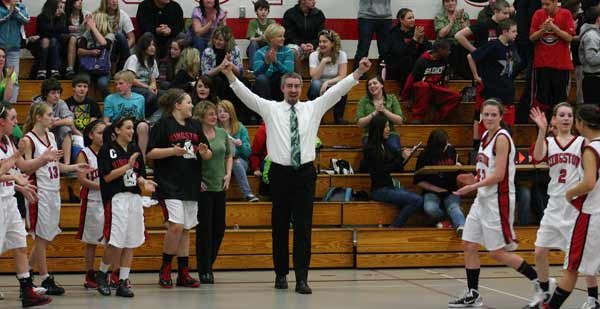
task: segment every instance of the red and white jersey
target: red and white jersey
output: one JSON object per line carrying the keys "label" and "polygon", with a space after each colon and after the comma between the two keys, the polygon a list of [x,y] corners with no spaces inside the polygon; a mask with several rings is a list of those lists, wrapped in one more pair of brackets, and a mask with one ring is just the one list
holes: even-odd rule
{"label": "red and white jersey", "polygon": [[[35,173],[31,175],[31,178],[39,189],[50,191],[60,191],[60,173],[58,161],[52,161],[37,169]],[[56,150],[58,149],[54,135],[50,132],[46,131],[46,137],[49,143],[50,144],[45,143],[37,134],[31,131],[24,136],[31,141],[33,155],[32,158],[37,158],[39,157],[50,148]]]}
{"label": "red and white jersey", "polygon": [[[88,179],[95,182],[98,181],[99,175],[97,156],[97,153],[89,147],[86,147],[81,150],[85,158],[87,163],[92,170],[86,175]],[[82,186],[80,195],[81,199],[100,201],[102,200],[100,190],[92,189]]]}
{"label": "red and white jersey", "polygon": [[585,144],[585,138],[580,136],[575,136],[563,147],[556,137],[546,137],[547,151],[546,162],[549,167],[549,171],[550,181],[548,187],[548,195],[552,197],[564,197],[567,190],[575,186],[581,179],[583,171],[581,161],[583,148]]}
{"label": "red and white jersey", "polygon": [[[9,136],[3,136],[0,140],[0,161],[6,160],[13,156],[15,151],[14,146],[8,137]],[[0,182],[0,198],[14,196],[15,192],[15,185],[14,181],[6,181],[4,182]],[[14,168],[9,171],[9,174],[15,170]]]}
{"label": "red and white jersey", "polygon": [[[597,179],[596,183],[593,189],[583,197],[575,200],[573,204],[577,204],[578,200],[580,204],[582,202],[581,206],[581,212],[588,214],[596,214],[600,213],[600,179]],[[584,149],[591,149],[594,153],[596,158],[597,166],[597,172],[599,176],[600,172],[600,139],[595,139],[590,142]],[[578,208],[579,205],[574,205]]]}
{"label": "red and white jersey", "polygon": [[482,137],[481,142],[476,161],[476,176],[479,181],[483,181],[486,177],[495,173],[497,160],[496,155],[496,140],[500,135],[504,135],[509,141],[509,151],[507,161],[506,172],[503,179],[498,183],[494,185],[478,188],[477,195],[479,197],[491,197],[509,193],[514,194],[515,190],[514,181],[515,171],[516,169],[514,160],[516,151],[513,141],[509,133],[504,129],[499,129],[493,136],[489,136],[489,131],[485,132]]}

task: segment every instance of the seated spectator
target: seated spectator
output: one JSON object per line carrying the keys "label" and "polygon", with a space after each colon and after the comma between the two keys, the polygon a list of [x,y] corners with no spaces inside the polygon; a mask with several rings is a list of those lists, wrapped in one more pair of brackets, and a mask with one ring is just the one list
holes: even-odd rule
{"label": "seated spectator", "polygon": [[65,101],[70,110],[73,114],[74,118],[74,127],[81,132],[83,132],[89,123],[97,119],[102,119],[102,113],[97,102],[88,96],[89,87],[91,83],[90,78],[84,74],[78,74],[72,78],[73,95]]}
{"label": "seated spectator", "polygon": [[363,145],[367,145],[368,140],[369,128],[374,118],[379,114],[387,118],[390,122],[389,126],[390,132],[389,136],[386,140],[387,146],[395,151],[401,151],[400,137],[394,125],[401,125],[403,122],[403,114],[399,103],[395,95],[391,94],[386,94],[384,87],[384,83],[380,76],[376,76],[368,79],[366,85],[367,95],[359,100],[355,117],[358,127],[363,129]]}
{"label": "seated spectator", "polygon": [[157,80],[159,73],[156,57],[156,48],[154,36],[150,33],[146,33],[139,38],[136,48],[136,53],[130,56],[125,63],[123,70],[131,71],[135,76],[131,90],[143,96],[145,100],[145,117],[148,118],[158,110],[157,100],[158,96]]}
{"label": "seated spectator", "polygon": [[400,227],[404,226],[411,215],[418,211],[423,209],[423,197],[413,192],[408,191],[395,185],[391,173],[396,166],[401,165],[404,159],[400,152],[394,149],[389,147],[385,140],[386,136],[390,136],[389,120],[384,116],[380,114],[374,117],[369,129],[369,135],[367,143],[364,149],[364,157],[371,180],[371,190],[372,198],[376,201],[391,203],[402,208],[398,216],[391,225],[391,227]]}
{"label": "seated spectator", "polygon": [[226,25],[226,21],[227,11],[220,9],[220,1],[210,0],[195,0],[200,4],[192,11],[192,24],[189,30],[189,36],[192,40],[192,46],[198,49],[201,55],[205,49],[207,47],[212,36],[217,27]]}
{"label": "seated spectator", "polygon": [[285,29],[285,44],[294,51],[295,61],[295,67],[298,73],[301,70],[300,61],[308,57],[315,50],[318,45],[319,36],[319,32],[325,28],[325,16],[321,10],[315,7],[316,0],[299,0],[296,5],[285,12],[283,18],[283,25]]}
{"label": "seated spectator", "polygon": [[101,0],[100,5],[97,12],[107,13],[111,31],[115,36],[115,40],[111,52],[111,60],[115,63],[117,68],[121,68],[126,59],[130,56],[130,49],[134,47],[135,43],[135,38],[134,27],[130,16],[123,10],[119,8],[119,1],[111,0]]}
{"label": "seated spectator", "polygon": [[[319,34],[319,41],[318,50],[310,54],[309,63],[311,79],[311,83],[308,92],[308,99],[313,100],[320,96],[330,87],[334,85],[341,80],[347,75],[347,54],[341,48],[341,40],[339,35],[335,32],[331,30],[322,30]],[[334,120],[336,124],[346,123],[343,118],[347,99],[347,95],[344,95],[334,107]]]}
{"label": "seated spectator", "polygon": [[75,75],[75,64],[77,53],[77,41],[83,34],[86,29],[85,19],[90,13],[83,10],[83,0],[67,0],[65,6],[65,14],[68,31],[67,38],[67,66],[65,72],[65,78],[70,79]]}
{"label": "seated spectator", "polygon": [[284,45],[284,41],[285,27],[275,23],[268,26],[265,31],[264,36],[269,45],[263,47],[257,51],[252,66],[255,78],[254,92],[261,97],[270,100],[283,100],[283,95],[280,88],[280,79],[283,74],[294,71],[294,54],[292,50]]}
{"label": "seated spectator", "polygon": [[[262,196],[270,196],[270,190],[268,182],[268,168],[266,168],[265,162],[267,159],[266,134],[266,127],[264,122],[261,123],[255,133],[251,148],[250,161],[250,170],[254,176],[258,177],[260,181],[259,184],[259,194]],[[266,178],[267,182],[264,182]]]}
{"label": "seated spectator", "polygon": [[[110,51],[115,38],[111,30],[107,14],[100,12],[94,12],[91,16],[87,16],[85,23],[86,30],[79,39],[77,53],[81,61],[88,57],[99,59],[106,59],[110,64]],[[80,72],[87,74],[96,82],[97,90],[100,90],[101,98],[105,98],[109,93],[108,86],[110,78],[110,65],[103,70],[90,70],[84,66],[83,62],[80,66]]]}
{"label": "seated spectator", "polygon": [[451,45],[451,52],[449,58],[450,69],[457,77],[470,80],[472,77],[466,59],[468,53],[466,49],[459,44],[454,37],[458,31],[469,26],[470,24],[470,19],[468,14],[462,9],[457,9],[457,0],[443,0],[443,9],[434,19],[434,27],[438,38],[442,38],[448,40]]}
{"label": "seated spectator", "polygon": [[202,101],[209,101],[216,105],[218,103],[219,99],[216,94],[216,90],[215,90],[213,81],[207,76],[199,75],[196,80],[191,96],[192,98],[192,102],[194,106]]}
{"label": "seated spectator", "polygon": [[4,48],[0,47],[0,100],[8,102],[12,99],[14,90],[18,83],[18,77],[15,71],[14,72],[14,67],[6,65],[7,57],[7,52]]}
{"label": "seated spectator", "polygon": [[104,104],[104,122],[109,124],[121,118],[127,117],[135,119],[136,127],[137,142],[140,149],[145,160],[149,134],[149,127],[145,120],[145,110],[144,97],[141,95],[132,91],[133,85],[135,81],[135,75],[130,71],[124,71],[117,72],[114,77],[117,92],[106,97]]}
{"label": "seated spectator", "polygon": [[[517,24],[511,19],[500,22],[500,34],[497,40],[491,41],[476,49],[475,51],[468,55],[468,59],[475,81],[480,84],[481,93],[477,98],[476,106],[481,106],[484,100],[497,97],[504,106],[503,120],[507,125],[512,126],[515,122],[515,91],[514,80],[516,71],[515,70],[520,60],[517,50],[514,44],[517,34]],[[480,122],[476,132],[481,134],[486,130]],[[479,122],[479,114],[477,112],[475,122]]]}
{"label": "seated spectator", "polygon": [[150,33],[155,37],[156,50],[158,59],[164,58],[167,54],[170,42],[177,37],[178,34],[183,31],[184,25],[184,20],[183,11],[180,5],[175,0],[143,0],[138,6],[136,18],[141,34]]}
{"label": "seated spectator", "polygon": [[81,133],[74,127],[73,114],[69,109],[67,105],[60,97],[62,92],[60,81],[54,78],[45,79],[41,84],[41,94],[33,99],[33,103],[46,103],[52,108],[54,120],[52,123],[50,131],[54,134],[58,147],[64,151],[63,162],[70,165],[71,159],[72,134],[81,135]]}
{"label": "seated spectator", "polygon": [[450,53],[450,45],[447,40],[442,39],[435,42],[432,49],[424,53],[416,62],[412,72],[407,79],[401,96],[402,100],[414,100],[412,107],[412,124],[422,124],[432,104],[436,110],[431,120],[436,124],[446,118],[452,110],[456,108],[462,99],[461,95],[457,92],[448,88],[448,63],[447,58]]}
{"label": "seated spectator", "polygon": [[270,6],[267,0],[257,0],[254,4],[254,8],[257,18],[252,20],[248,23],[248,28],[246,38],[250,41],[248,46],[246,52],[248,59],[248,63],[252,64],[256,51],[262,47],[268,44],[264,37],[264,33],[266,29],[270,24],[275,23],[275,20],[267,18],[270,11]]}
{"label": "seated spectator", "polygon": [[226,100],[221,100],[217,106],[217,114],[219,126],[225,130],[228,134],[230,141],[233,145],[229,145],[232,150],[233,158],[233,164],[232,171],[237,183],[239,184],[241,192],[246,200],[250,202],[258,202],[259,200],[253,193],[248,181],[247,175],[249,158],[251,151],[250,143],[247,129],[242,123],[237,120],[236,112],[232,103]]}
{"label": "seated spectator", "polygon": [[167,57],[160,59],[158,64],[159,70],[159,75],[158,79],[159,85],[161,90],[165,90],[169,89],[174,78],[176,73],[176,66],[180,58],[182,52],[185,47],[185,34],[181,34],[170,43],[169,51]]}
{"label": "seated spectator", "polygon": [[[458,189],[456,182],[457,173],[439,173],[426,175],[420,174],[414,176],[414,183],[423,190],[424,206],[424,210],[434,222],[439,222],[443,221],[446,214],[451,218],[452,225],[461,237],[465,221],[465,217],[460,207],[460,197],[451,193]],[[457,160],[458,156],[454,147],[448,143],[448,134],[443,129],[434,129],[430,134],[425,148],[418,158],[415,170],[418,170],[425,166],[434,165],[461,165]]]}
{"label": "seated spectator", "polygon": [[36,23],[37,29],[39,50],[38,63],[38,70],[35,78],[42,80],[49,76],[56,78],[60,78],[60,63],[61,43],[62,37],[68,33],[64,11],[64,4],[59,0],[47,0],[44,4],[40,13],[37,17]]}
{"label": "seated spectator", "polygon": [[170,84],[170,88],[178,88],[190,93],[192,92],[197,77],[200,71],[200,55],[198,50],[192,47],[188,47],[182,51],[177,63],[175,67],[176,72],[171,80]]}
{"label": "seated spectator", "polygon": [[397,16],[398,24],[392,28],[390,35],[390,47],[388,52],[384,58],[385,62],[385,79],[397,81],[401,88],[404,84],[406,79],[411,72],[416,61],[424,52],[430,49],[431,45],[425,36],[425,30],[423,26],[416,26],[415,21],[415,17],[411,9],[403,8],[398,11]]}
{"label": "seated spectator", "polygon": [[[4,33],[0,38],[0,47],[4,48],[4,64],[0,67],[2,70],[7,69],[11,69],[15,74],[17,78],[19,77],[20,67],[20,52],[22,40],[22,36],[21,31],[24,25],[29,22],[30,17],[26,7],[21,1],[2,1],[0,4],[0,18],[3,22],[0,25],[0,33]],[[18,83],[15,83],[12,90],[12,96],[7,100],[11,103],[17,102],[18,94],[19,90]],[[5,74],[4,77],[11,77]]]}
{"label": "seated spectator", "polygon": [[583,74],[582,87],[582,91],[583,101],[587,104],[600,104],[600,96],[599,92],[600,86],[600,55],[598,52],[600,49],[600,7],[595,7],[588,9],[586,22],[581,29],[581,33],[579,51],[579,58],[581,62]]}

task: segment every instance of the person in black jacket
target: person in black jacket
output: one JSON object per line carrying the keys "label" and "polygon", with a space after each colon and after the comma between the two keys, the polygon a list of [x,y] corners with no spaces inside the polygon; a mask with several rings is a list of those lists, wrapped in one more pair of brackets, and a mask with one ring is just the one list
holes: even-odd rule
{"label": "person in black jacket", "polygon": [[156,40],[158,55],[159,59],[164,57],[167,53],[170,43],[184,29],[184,21],[182,8],[178,3],[172,0],[145,0],[138,5],[138,9],[136,15],[137,22],[139,26],[141,35],[147,32],[152,33]]}
{"label": "person in black jacket", "polygon": [[364,157],[371,180],[371,191],[373,200],[382,202],[391,203],[402,208],[397,218],[392,222],[391,227],[401,227],[405,225],[409,217],[416,212],[423,209],[423,198],[418,194],[406,190],[394,185],[394,180],[390,173],[399,169],[403,164],[404,159],[401,153],[391,148],[385,143],[385,139],[389,136],[389,120],[381,114],[377,114],[373,119],[369,128],[369,137],[368,142],[364,149]]}
{"label": "person in black jacket", "polygon": [[389,38],[389,49],[384,58],[386,67],[386,79],[396,80],[402,88],[407,78],[411,72],[416,61],[424,52],[432,47],[425,36],[425,31],[423,26],[416,26],[414,13],[411,9],[405,8],[401,8],[397,14],[398,24],[392,28]]}
{"label": "person in black jacket", "polygon": [[325,21],[325,17],[322,11],[315,7],[316,0],[298,0],[298,4],[286,11],[283,17],[283,25],[285,29],[285,44],[294,51],[296,64],[295,65],[296,71],[299,71],[300,65],[300,60],[308,57],[318,46],[319,36],[319,32],[324,29]]}
{"label": "person in black jacket", "polygon": [[60,78],[60,47],[61,35],[69,33],[66,23],[66,18],[64,12],[64,4],[59,0],[47,0],[43,6],[41,12],[37,17],[37,33],[40,37],[39,42],[39,46],[38,69],[36,79],[43,80],[50,76]]}

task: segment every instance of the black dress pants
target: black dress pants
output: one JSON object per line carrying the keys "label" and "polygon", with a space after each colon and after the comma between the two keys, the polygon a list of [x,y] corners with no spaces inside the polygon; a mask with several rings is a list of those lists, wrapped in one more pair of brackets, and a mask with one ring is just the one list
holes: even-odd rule
{"label": "black dress pants", "polygon": [[198,211],[197,215],[198,223],[196,227],[196,255],[198,272],[202,274],[207,273],[212,271],[212,267],[217,257],[225,232],[225,210],[226,198],[225,191],[215,192],[208,191],[201,192],[198,204]]}

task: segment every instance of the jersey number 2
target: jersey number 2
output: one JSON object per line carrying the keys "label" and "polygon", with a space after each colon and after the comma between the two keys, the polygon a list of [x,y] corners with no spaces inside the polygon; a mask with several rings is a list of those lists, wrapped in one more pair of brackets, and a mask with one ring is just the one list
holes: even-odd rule
{"label": "jersey number 2", "polygon": [[53,167],[48,167],[49,177],[51,179],[55,179],[59,177],[58,167],[56,166],[51,166]]}
{"label": "jersey number 2", "polygon": [[559,177],[558,182],[561,183],[566,183],[567,171],[566,169],[561,169],[559,172]]}

